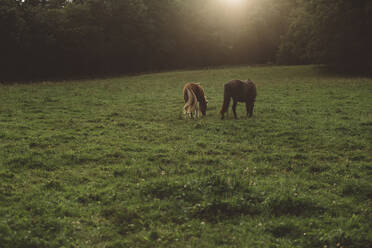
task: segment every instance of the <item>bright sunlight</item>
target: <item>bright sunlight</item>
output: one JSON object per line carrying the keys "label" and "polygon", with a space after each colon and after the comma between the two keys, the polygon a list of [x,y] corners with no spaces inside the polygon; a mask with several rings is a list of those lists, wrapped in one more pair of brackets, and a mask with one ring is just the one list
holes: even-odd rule
{"label": "bright sunlight", "polygon": [[238,5],[242,3],[243,2],[245,1],[243,0],[223,0],[224,2],[232,5]]}

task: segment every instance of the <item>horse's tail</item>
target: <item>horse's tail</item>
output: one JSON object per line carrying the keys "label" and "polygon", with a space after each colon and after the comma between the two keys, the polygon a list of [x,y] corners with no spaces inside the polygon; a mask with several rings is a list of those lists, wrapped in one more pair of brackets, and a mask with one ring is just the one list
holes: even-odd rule
{"label": "horse's tail", "polygon": [[196,96],[195,95],[190,88],[186,88],[184,92],[185,96],[185,100],[187,95],[187,101],[184,106],[184,109],[187,114],[189,111],[190,106],[196,105],[195,104],[196,100]]}
{"label": "horse's tail", "polygon": [[188,95],[187,91],[188,87],[187,89],[186,84],[183,90],[184,98],[184,102],[187,103],[189,98]]}
{"label": "horse's tail", "polygon": [[220,112],[220,114],[224,115],[223,114],[228,111],[228,109],[230,102],[230,95],[228,91],[227,85],[225,85],[224,88],[224,98],[223,102]]}

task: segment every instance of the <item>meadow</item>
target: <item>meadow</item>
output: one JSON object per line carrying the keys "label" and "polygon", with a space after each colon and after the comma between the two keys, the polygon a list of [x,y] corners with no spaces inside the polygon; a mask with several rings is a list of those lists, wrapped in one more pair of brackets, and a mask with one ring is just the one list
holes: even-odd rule
{"label": "meadow", "polygon": [[[253,67],[239,67],[167,72],[91,80],[21,84],[0,84],[0,247],[111,247],[361,247],[372,247],[372,77],[348,77],[325,73],[319,66],[273,66]],[[223,96],[223,84],[232,79],[249,79],[256,83],[258,94],[253,118],[246,118],[244,104],[239,103],[237,109],[239,119],[235,121],[230,108],[228,117],[222,121],[218,115]],[[201,82],[209,102],[206,118],[195,120],[185,120],[182,113],[183,103],[183,85],[187,82]]]}

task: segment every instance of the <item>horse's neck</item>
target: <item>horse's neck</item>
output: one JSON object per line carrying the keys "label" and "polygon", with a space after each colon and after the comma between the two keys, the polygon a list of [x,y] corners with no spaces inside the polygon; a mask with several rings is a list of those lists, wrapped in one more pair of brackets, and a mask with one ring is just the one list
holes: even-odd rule
{"label": "horse's neck", "polygon": [[198,89],[195,93],[196,97],[199,102],[205,102],[205,97],[203,93],[202,88],[201,90],[198,86]]}

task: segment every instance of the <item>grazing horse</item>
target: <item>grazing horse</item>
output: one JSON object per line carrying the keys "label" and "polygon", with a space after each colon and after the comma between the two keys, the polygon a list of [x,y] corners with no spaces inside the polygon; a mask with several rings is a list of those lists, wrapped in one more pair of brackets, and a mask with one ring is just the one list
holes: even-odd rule
{"label": "grazing horse", "polygon": [[199,103],[195,94],[190,88],[186,88],[185,90],[188,99],[184,106],[184,110],[185,118],[187,118],[187,114],[190,118],[193,118],[193,113],[195,113],[195,117],[199,117]]}
{"label": "grazing horse", "polygon": [[228,109],[231,98],[233,99],[233,104],[232,108],[234,115],[235,119],[237,119],[236,111],[236,107],[238,102],[246,102],[246,107],[247,115],[252,118],[254,105],[257,94],[256,87],[254,83],[249,78],[247,81],[235,80],[230,81],[224,85],[224,98],[222,107],[220,111],[221,119],[224,119],[224,113],[228,111]]}
{"label": "grazing horse", "polygon": [[201,112],[203,116],[207,116],[206,115],[207,104],[208,102],[204,93],[204,91],[200,83],[186,83],[183,90],[184,95],[185,107],[189,101],[189,97],[190,93],[188,93],[187,89],[192,92],[195,96],[199,105],[200,112]]}

